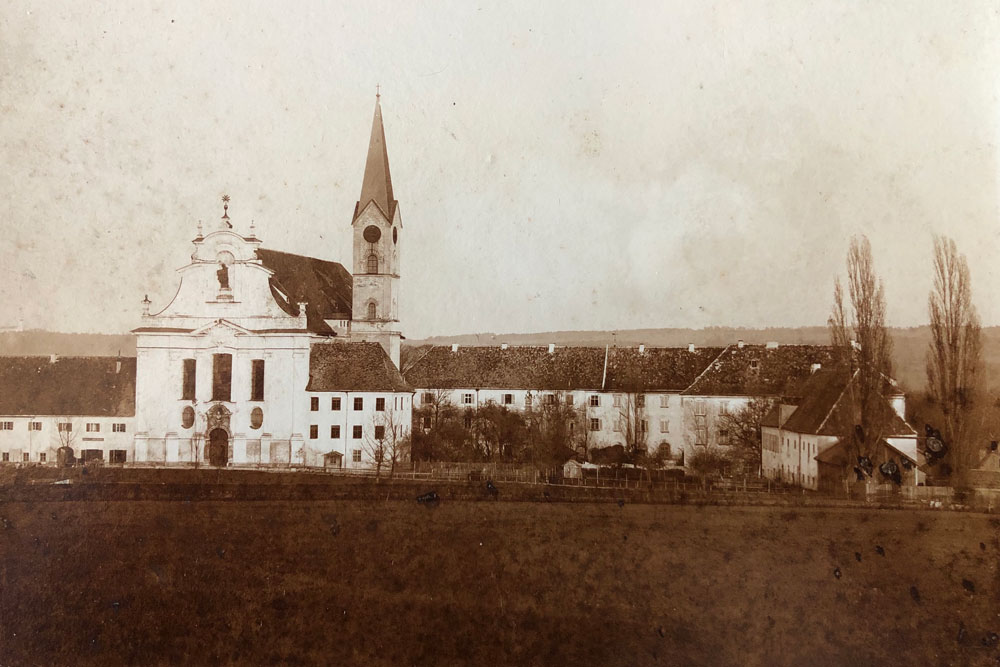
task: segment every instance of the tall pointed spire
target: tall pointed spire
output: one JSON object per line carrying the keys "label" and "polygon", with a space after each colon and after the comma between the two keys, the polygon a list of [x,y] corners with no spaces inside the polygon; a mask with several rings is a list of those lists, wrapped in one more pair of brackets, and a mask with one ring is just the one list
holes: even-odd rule
{"label": "tall pointed spire", "polygon": [[391,222],[396,204],[393,195],[380,103],[380,95],[377,91],[375,109],[361,194],[355,212],[355,217],[361,213],[370,201],[374,201]]}

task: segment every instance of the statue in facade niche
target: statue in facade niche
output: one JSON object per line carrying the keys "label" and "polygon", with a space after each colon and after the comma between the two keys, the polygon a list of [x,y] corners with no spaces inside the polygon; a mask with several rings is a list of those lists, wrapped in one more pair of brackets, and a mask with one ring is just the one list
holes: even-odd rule
{"label": "statue in facade niche", "polygon": [[228,267],[224,263],[220,263],[220,268],[217,272],[217,276],[221,289],[229,289],[229,274]]}

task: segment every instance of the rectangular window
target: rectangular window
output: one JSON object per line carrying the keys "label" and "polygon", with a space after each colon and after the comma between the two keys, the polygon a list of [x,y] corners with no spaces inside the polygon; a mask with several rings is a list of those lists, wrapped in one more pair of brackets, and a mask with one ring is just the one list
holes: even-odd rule
{"label": "rectangular window", "polygon": [[57,424],[58,432],[72,432],[72,423],[67,423],[63,422]]}
{"label": "rectangular window", "polygon": [[314,412],[319,410],[319,397],[310,397],[310,411]]}
{"label": "rectangular window", "polygon": [[660,420],[660,432],[663,433],[669,433],[669,420]]}
{"label": "rectangular window", "polygon": [[341,397],[331,397],[331,411],[341,411]]}
{"label": "rectangular window", "polygon": [[362,459],[361,458],[362,453],[360,449],[354,449],[352,452],[352,461],[355,463],[360,463]]}
{"label": "rectangular window", "polygon": [[29,462],[30,458],[29,457],[29,453],[27,452],[23,452],[22,455],[22,461],[25,462]]}
{"label": "rectangular window", "polygon": [[39,462],[43,462],[42,463],[46,462],[46,453],[43,452],[39,454]]}
{"label": "rectangular window", "polygon": [[196,390],[196,359],[183,359],[182,386],[182,400],[195,400]]}
{"label": "rectangular window", "polygon": [[427,405],[433,404],[434,400],[434,394],[430,392],[424,392],[422,395],[422,404]]}
{"label": "rectangular window", "polygon": [[4,421],[0,422],[0,430],[13,430],[14,426],[12,421]]}
{"label": "rectangular window", "polygon": [[385,426],[381,425],[377,425],[375,428],[375,439],[378,441],[382,441],[385,437]]}
{"label": "rectangular window", "polygon": [[471,393],[463,393],[463,397],[462,402],[466,405],[473,405],[474,395]]}
{"label": "rectangular window", "polygon": [[707,445],[707,435],[708,431],[707,426],[707,417],[703,414],[695,414],[695,445]]}
{"label": "rectangular window", "polygon": [[213,383],[212,400],[217,401],[231,401],[232,359],[232,354],[213,354]]}
{"label": "rectangular window", "polygon": [[553,394],[546,394],[544,397],[544,403],[547,405],[554,405],[556,401],[555,399],[555,395]]}
{"label": "rectangular window", "polygon": [[724,401],[720,403],[720,414],[723,415],[728,415],[729,413],[729,405],[728,401]]}
{"label": "rectangular window", "polygon": [[566,394],[565,397],[565,404],[568,406],[573,406],[574,404],[574,398],[573,394]]}
{"label": "rectangular window", "polygon": [[127,454],[126,450],[116,449],[118,450],[110,450],[109,455],[109,463],[116,464],[122,464],[126,463],[127,458]]}
{"label": "rectangular window", "polygon": [[622,398],[620,394],[615,394],[613,397],[613,406],[616,407],[621,407],[621,398]]}
{"label": "rectangular window", "polygon": [[318,425],[313,424],[315,425],[310,425],[310,439],[317,439],[318,437]]}
{"label": "rectangular window", "polygon": [[363,436],[363,427],[360,425],[353,426],[352,435],[354,439],[361,439]]}
{"label": "rectangular window", "polygon": [[638,422],[639,427],[639,431],[642,435],[648,432],[648,420],[643,419]]}
{"label": "rectangular window", "polygon": [[470,415],[465,415],[464,418],[464,425],[466,429],[470,429],[472,426],[472,416]]}
{"label": "rectangular window", "polygon": [[126,423],[113,423],[112,426],[112,432],[121,433],[126,433]]}
{"label": "rectangular window", "polygon": [[265,360],[255,359],[252,363],[251,401],[264,401],[264,386]]}
{"label": "rectangular window", "polygon": [[363,410],[363,404],[364,402],[362,397],[356,397],[353,402],[353,406],[355,411],[359,411]]}
{"label": "rectangular window", "polygon": [[330,430],[330,439],[339,439],[341,435],[341,429],[340,425],[331,425]]}
{"label": "rectangular window", "polygon": [[100,423],[86,423],[86,432],[100,432]]}
{"label": "rectangular window", "polygon": [[613,431],[619,434],[622,430],[622,425],[620,421],[616,420],[614,423],[613,427]]}
{"label": "rectangular window", "polygon": [[591,418],[589,422],[590,430],[593,431],[597,431],[601,430],[601,420],[597,418]]}
{"label": "rectangular window", "polygon": [[431,419],[429,416],[425,416],[424,418],[423,416],[423,428],[427,430],[431,429]]}
{"label": "rectangular window", "polygon": [[514,397],[512,393],[506,393],[504,394],[503,395],[503,404],[506,405],[512,405],[513,403],[513,399]]}
{"label": "rectangular window", "polygon": [[661,394],[660,397],[660,407],[665,408],[669,407],[669,394]]}
{"label": "rectangular window", "polygon": [[42,431],[42,422],[38,421],[33,421],[28,423],[29,431]]}
{"label": "rectangular window", "polygon": [[591,395],[589,399],[589,403],[591,407],[599,407],[600,403],[600,399],[599,395]]}
{"label": "rectangular window", "polygon": [[645,406],[645,394],[638,394],[636,398],[637,402],[637,406],[641,408]]}
{"label": "rectangular window", "polygon": [[529,408],[532,406],[532,397],[530,394],[526,394],[525,397],[525,406]]}
{"label": "rectangular window", "polygon": [[0,459],[4,462],[8,462],[9,460],[9,454],[8,452],[4,452],[0,455]]}
{"label": "rectangular window", "polygon": [[375,407],[376,411],[385,411],[385,398],[380,397],[375,400]]}

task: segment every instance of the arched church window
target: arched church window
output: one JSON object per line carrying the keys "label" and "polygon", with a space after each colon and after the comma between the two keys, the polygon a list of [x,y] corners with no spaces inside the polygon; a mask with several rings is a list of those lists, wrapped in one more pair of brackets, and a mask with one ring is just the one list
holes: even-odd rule
{"label": "arched church window", "polygon": [[367,273],[372,274],[377,274],[379,271],[379,263],[377,255],[374,253],[370,253],[367,259]]}
{"label": "arched church window", "polygon": [[376,320],[377,311],[376,302],[369,302],[367,306],[367,319],[372,320]]}

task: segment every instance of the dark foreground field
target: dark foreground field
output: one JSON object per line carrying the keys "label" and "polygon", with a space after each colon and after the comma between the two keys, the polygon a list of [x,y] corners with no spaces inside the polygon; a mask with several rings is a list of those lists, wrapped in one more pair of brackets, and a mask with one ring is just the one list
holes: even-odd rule
{"label": "dark foreground field", "polygon": [[609,665],[664,664],[834,665],[847,664],[995,664],[1000,648],[984,646],[989,632],[1000,632],[1000,521],[984,515],[899,511],[596,504],[446,502],[432,509],[411,501],[217,502],[7,502],[0,506],[0,664],[468,664]]}

